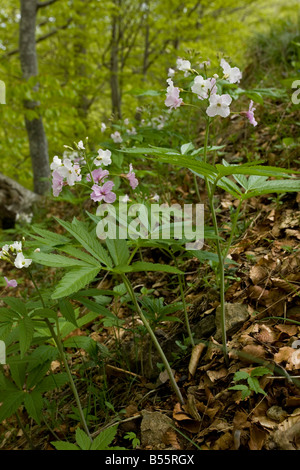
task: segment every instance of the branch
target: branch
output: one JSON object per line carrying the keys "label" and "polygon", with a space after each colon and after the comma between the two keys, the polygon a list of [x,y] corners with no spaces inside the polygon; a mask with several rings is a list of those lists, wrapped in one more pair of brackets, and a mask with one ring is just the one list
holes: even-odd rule
{"label": "branch", "polygon": [[41,2],[37,2],[37,9],[45,7],[50,5],[56,2],[57,1],[59,0],[46,0],[48,1]]}
{"label": "branch", "polygon": [[[72,20],[72,18],[70,18],[66,24],[62,26],[58,27],[47,33],[43,35],[36,39],[36,44],[54,35],[61,30],[63,30],[67,28],[71,22]],[[17,48],[8,52],[4,55],[1,57],[4,58],[9,57],[19,53],[19,48]],[[58,0],[54,0],[52,1],[56,1]]]}

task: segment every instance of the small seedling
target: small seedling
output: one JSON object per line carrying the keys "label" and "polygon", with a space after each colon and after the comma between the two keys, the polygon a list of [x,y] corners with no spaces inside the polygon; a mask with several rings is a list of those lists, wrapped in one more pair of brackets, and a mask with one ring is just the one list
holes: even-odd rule
{"label": "small seedling", "polygon": [[273,374],[268,368],[262,367],[257,367],[249,373],[245,371],[239,371],[234,374],[233,381],[235,382],[246,381],[248,385],[244,384],[237,384],[229,388],[229,390],[236,390],[241,391],[241,399],[244,400],[250,396],[252,392],[260,393],[266,396],[266,393],[260,386],[258,378],[268,374]]}

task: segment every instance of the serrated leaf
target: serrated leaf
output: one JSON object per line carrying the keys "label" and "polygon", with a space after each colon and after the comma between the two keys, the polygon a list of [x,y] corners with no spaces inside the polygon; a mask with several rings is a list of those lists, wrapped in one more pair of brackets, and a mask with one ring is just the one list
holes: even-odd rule
{"label": "serrated leaf", "polygon": [[25,392],[23,391],[9,391],[11,392],[5,394],[4,400],[1,396],[2,405],[0,407],[0,422],[9,417],[14,413],[15,413],[21,404],[22,404],[25,397]]}
{"label": "serrated leaf", "polygon": [[253,377],[248,377],[247,379],[249,387],[252,390],[256,393],[258,393],[260,388],[259,382],[257,378]]}
{"label": "serrated leaf", "polygon": [[67,373],[59,373],[57,374],[51,374],[43,379],[43,380],[36,388],[37,392],[44,393],[51,390],[62,387],[64,385],[69,381]]}
{"label": "serrated leaf", "polygon": [[64,276],[58,284],[57,287],[52,295],[52,299],[57,299],[68,296],[78,291],[83,288],[93,280],[97,275],[99,271],[99,268],[93,267],[88,268],[86,267],[82,267],[80,268],[71,270],[67,273]]}
{"label": "serrated leaf", "polygon": [[78,240],[81,245],[95,258],[109,267],[113,265],[108,254],[104,248],[101,244],[100,240],[96,238],[96,233],[91,234],[83,223],[74,218],[72,224],[68,222],[63,221],[59,219],[56,219],[74,238]]}
{"label": "serrated leaf", "polygon": [[8,359],[8,363],[10,367],[10,372],[13,379],[16,384],[20,390],[23,390],[26,374],[26,368],[27,364],[21,363],[11,363]]}
{"label": "serrated leaf", "polygon": [[279,180],[265,181],[261,188],[255,189],[250,191],[246,194],[242,196],[244,200],[245,199],[257,196],[264,194],[278,193],[293,192],[300,192],[300,180],[291,179],[287,180]]}
{"label": "serrated leaf", "polygon": [[93,442],[90,450],[106,450],[109,446],[113,440],[116,434],[118,425],[104,430],[100,432],[100,434],[95,438]]}
{"label": "serrated leaf", "polygon": [[269,369],[265,367],[256,367],[256,368],[252,370],[250,374],[252,378],[253,377],[260,377],[266,375],[273,375],[273,372]]}
{"label": "serrated leaf", "polygon": [[32,256],[33,261],[34,261],[45,266],[51,267],[64,268],[72,267],[81,266],[89,267],[91,265],[81,260],[77,260],[73,258],[69,258],[64,256],[53,254],[40,253],[42,252],[39,253],[33,253]]}
{"label": "serrated leaf", "polygon": [[71,245],[67,245],[60,247],[59,250],[64,252],[79,259],[80,259],[86,263],[91,264],[97,266],[99,265],[99,262],[94,258],[85,252]]}
{"label": "serrated leaf", "polygon": [[80,448],[74,444],[66,442],[60,441],[54,441],[50,443],[57,449],[55,450],[80,450]]}
{"label": "serrated leaf", "polygon": [[84,431],[77,427],[75,437],[76,435],[76,442],[82,450],[89,450],[92,444],[90,439]]}
{"label": "serrated leaf", "polygon": [[60,234],[55,233],[41,228],[36,226],[37,225],[33,225],[31,228],[35,231],[34,232],[43,237],[43,243],[47,243],[51,246],[60,245],[65,244],[69,242],[68,238]]}
{"label": "serrated leaf", "polygon": [[26,409],[29,416],[30,417],[34,419],[38,424],[40,424],[42,415],[43,401],[42,394],[35,390],[31,391],[33,392],[27,393],[25,395],[24,404]]}
{"label": "serrated leaf", "polygon": [[106,244],[110,254],[116,266],[122,265],[126,264],[129,258],[129,251],[126,240],[120,239],[121,240],[110,239],[106,238]]}
{"label": "serrated leaf", "polygon": [[78,327],[77,320],[76,322],[75,312],[73,308],[73,307],[68,300],[64,299],[59,299],[59,308],[61,313],[66,320],[75,325],[75,327]]}
{"label": "serrated leaf", "polygon": [[12,297],[7,297],[0,299],[3,300],[9,307],[10,305],[11,309],[19,315],[25,315],[27,314],[27,310],[26,306],[20,299]]}
{"label": "serrated leaf", "polygon": [[20,348],[21,358],[24,357],[25,353],[29,348],[30,347],[34,332],[34,326],[33,322],[30,317],[29,318],[26,314],[19,322],[19,336]]}
{"label": "serrated leaf", "polygon": [[235,382],[241,380],[247,379],[249,376],[249,374],[247,372],[243,371],[237,371],[234,375],[233,379]]}
{"label": "serrated leaf", "polygon": [[116,268],[114,268],[114,272],[124,273],[131,272],[142,272],[153,271],[164,272],[174,274],[184,274],[182,271],[175,267],[169,265],[152,263],[148,262],[136,262],[130,265],[120,266]]}

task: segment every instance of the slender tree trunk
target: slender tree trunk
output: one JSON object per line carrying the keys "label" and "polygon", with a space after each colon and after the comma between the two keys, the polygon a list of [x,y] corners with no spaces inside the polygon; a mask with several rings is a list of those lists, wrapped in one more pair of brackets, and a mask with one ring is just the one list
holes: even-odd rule
{"label": "slender tree trunk", "polygon": [[117,119],[121,119],[122,114],[121,111],[121,98],[119,82],[119,49],[118,26],[118,21],[119,23],[118,13],[114,13],[112,19],[112,33],[111,50],[110,73],[111,97],[112,109],[112,113]]}
{"label": "slender tree trunk", "polygon": [[[25,123],[29,141],[31,159],[33,172],[34,184],[34,192],[40,195],[46,194],[50,187],[50,172],[47,140],[41,115],[32,119],[27,118],[25,112]],[[21,8],[21,18],[20,23],[19,46],[21,66],[24,80],[27,80],[38,75],[38,65],[35,34],[36,28],[36,18],[38,6],[37,0],[20,0]],[[39,110],[40,102],[35,100],[26,100],[24,103],[25,110],[31,110],[39,114]],[[39,89],[38,82],[33,89],[33,93]]]}

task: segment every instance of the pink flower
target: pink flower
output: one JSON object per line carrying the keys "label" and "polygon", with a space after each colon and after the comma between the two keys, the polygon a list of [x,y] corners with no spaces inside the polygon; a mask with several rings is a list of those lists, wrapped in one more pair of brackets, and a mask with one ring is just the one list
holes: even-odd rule
{"label": "pink flower", "polygon": [[138,186],[139,183],[136,177],[135,178],[135,173],[131,170],[133,170],[132,164],[130,164],[129,168],[129,172],[126,176],[129,181],[130,186],[134,189]]}
{"label": "pink flower", "polygon": [[248,119],[251,125],[256,126],[257,124],[257,120],[256,122],[254,115],[254,111],[257,109],[253,107],[253,102],[251,99],[249,106],[249,110],[245,112]]}
{"label": "pink flower", "polygon": [[169,85],[167,88],[167,92],[166,96],[165,105],[171,109],[173,108],[175,109],[180,106],[183,102],[182,98],[179,97],[179,95],[180,91],[178,87],[174,87],[173,82],[171,78],[167,79],[167,81]]}
{"label": "pink flower", "polygon": [[[98,183],[109,175],[109,171],[108,170],[96,169],[92,171],[92,176],[94,183]],[[91,180],[91,176],[89,173],[86,178],[86,179],[89,183]]]}
{"label": "pink flower", "polygon": [[54,170],[52,174],[52,183],[53,195],[56,197],[58,197],[61,191],[62,191],[63,183],[64,178],[61,176],[57,170]]}
{"label": "pink flower", "polygon": [[91,199],[96,202],[99,202],[103,200],[107,203],[113,203],[116,199],[116,194],[111,191],[114,185],[113,181],[109,181],[100,186],[96,184],[92,185],[93,192],[91,195]]}
{"label": "pink flower", "polygon": [[7,277],[4,276],[4,278],[6,282],[6,287],[17,287],[18,284],[16,280],[12,279],[13,280],[8,280]]}

